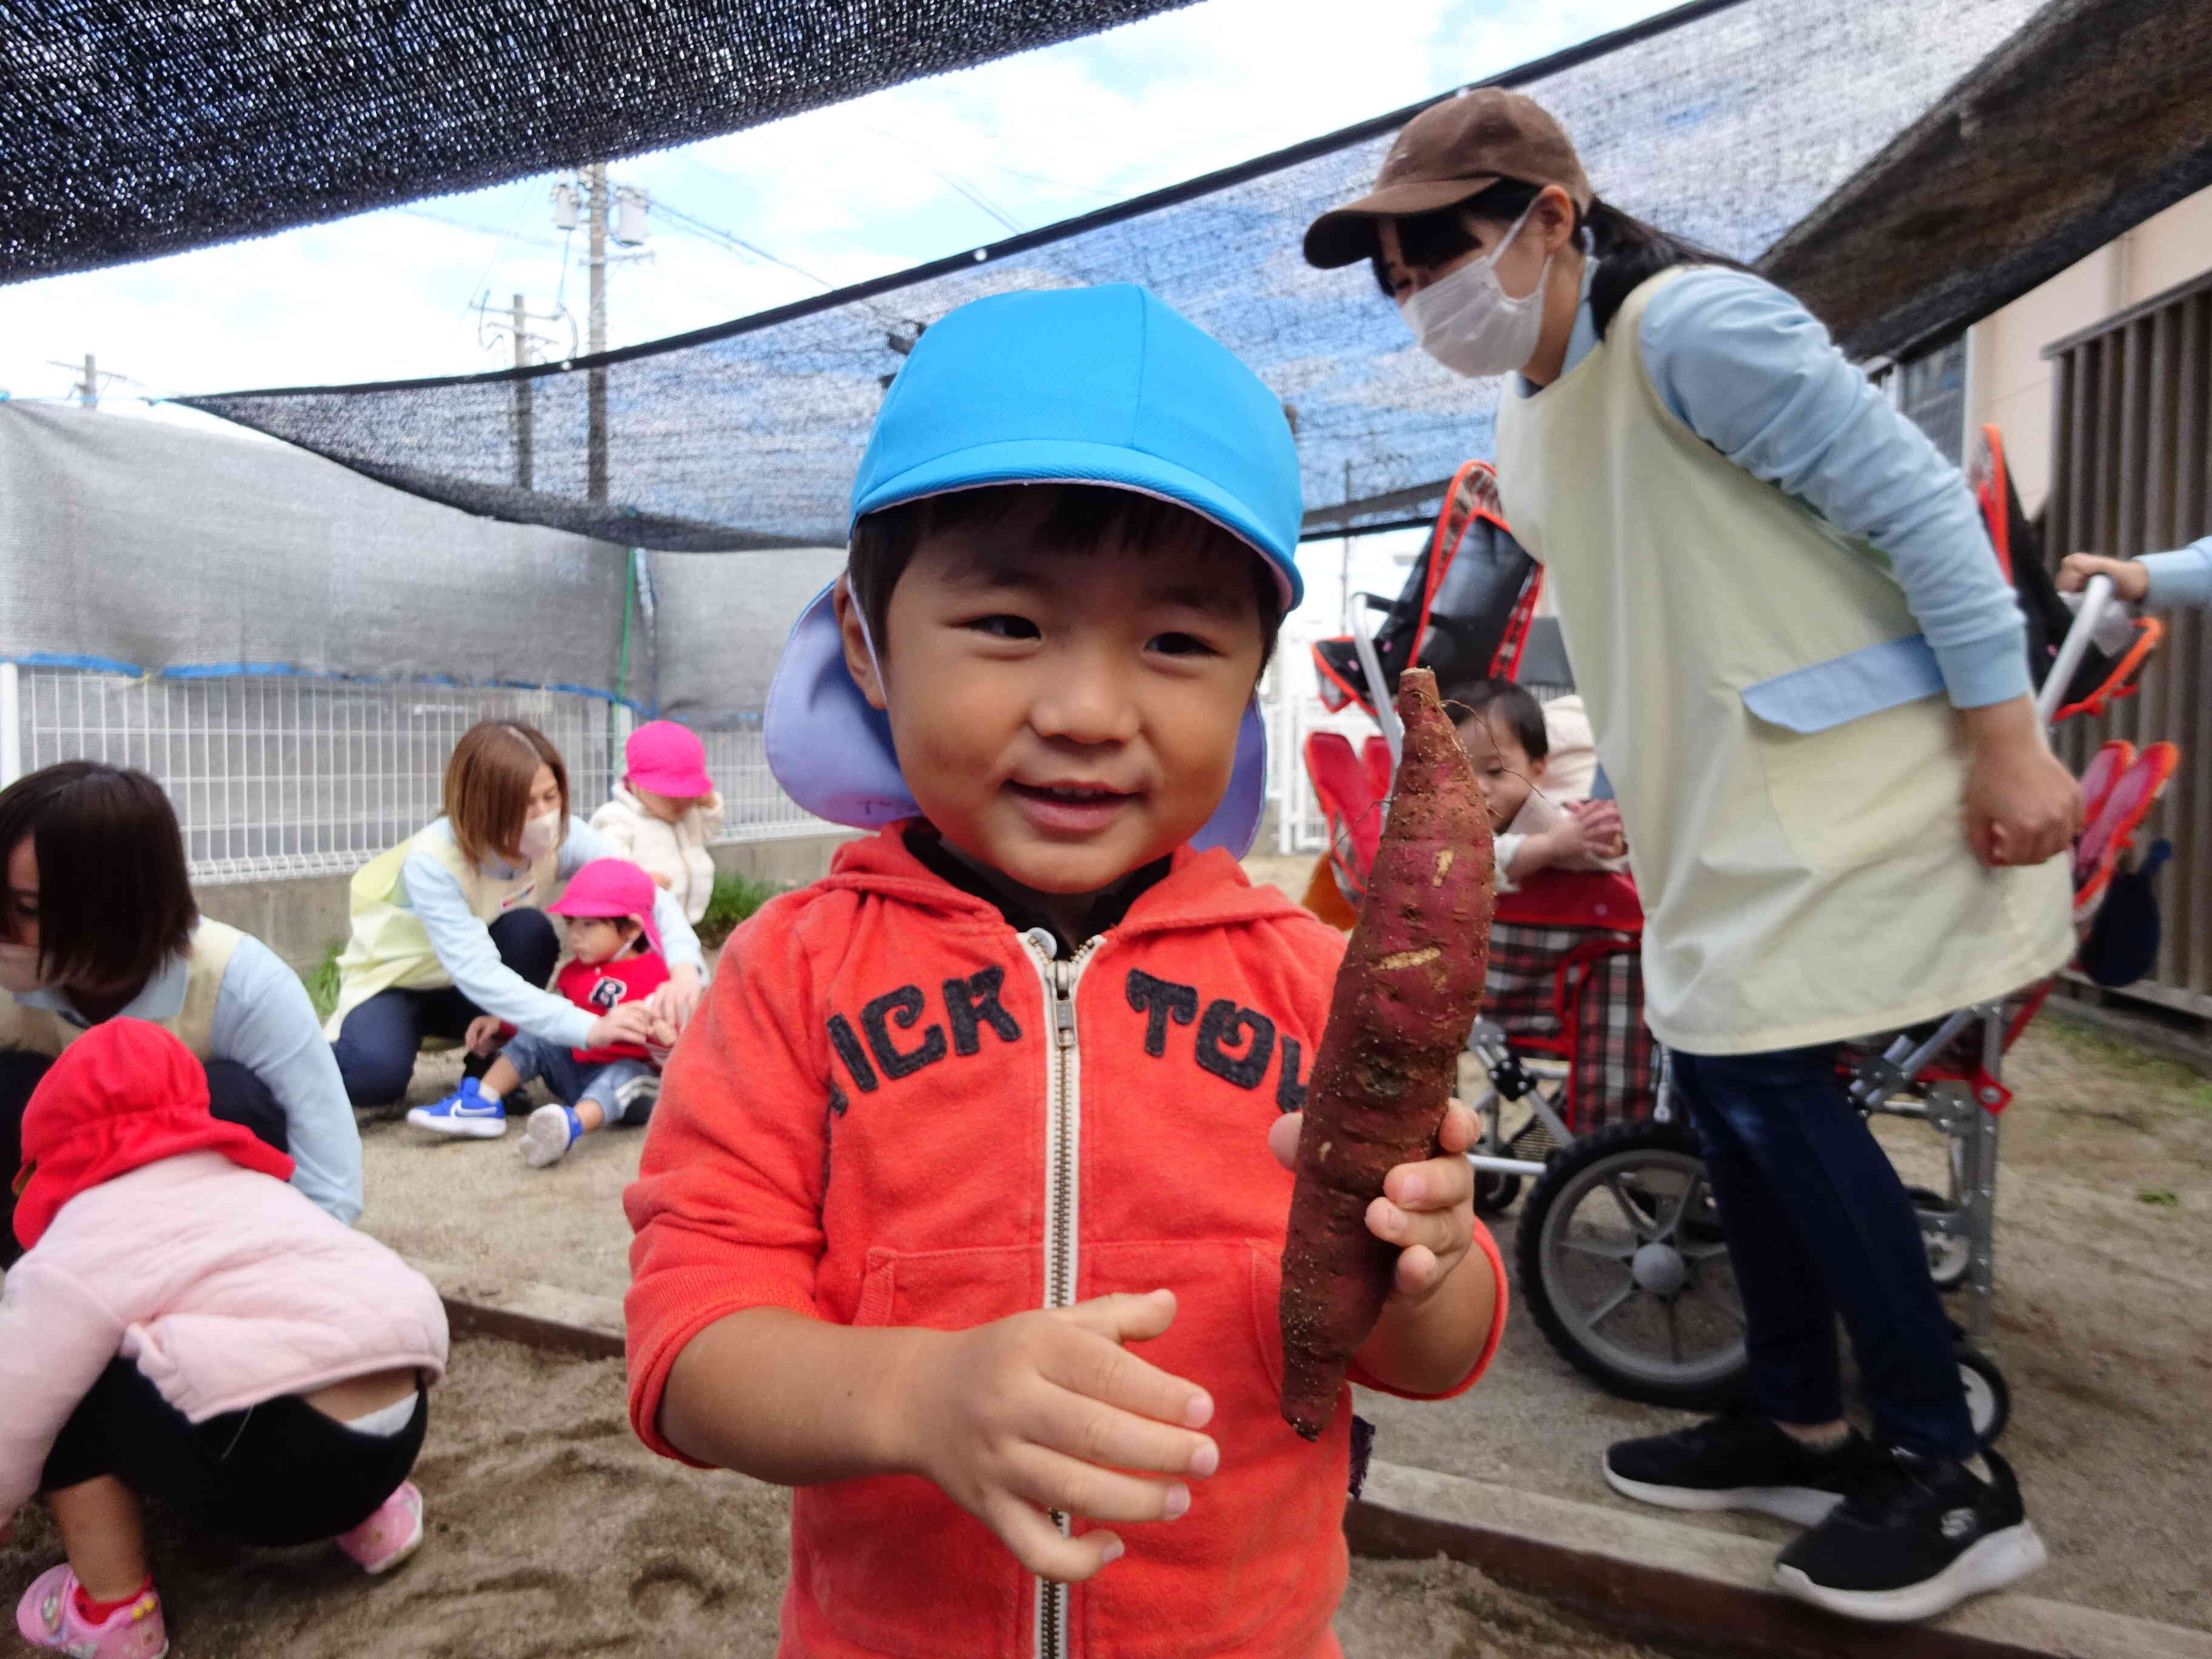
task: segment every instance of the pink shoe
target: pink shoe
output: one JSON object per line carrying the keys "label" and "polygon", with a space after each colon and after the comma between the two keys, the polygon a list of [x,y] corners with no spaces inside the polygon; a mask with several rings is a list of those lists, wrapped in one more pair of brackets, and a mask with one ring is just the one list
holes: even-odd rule
{"label": "pink shoe", "polygon": [[76,1659],[161,1659],[169,1650],[159,1595],[149,1591],[96,1626],[88,1623],[77,1611],[75,1600],[79,1580],[65,1563],[53,1568],[33,1581],[19,1602],[17,1618],[20,1634],[34,1647],[66,1651]]}
{"label": "pink shoe", "polygon": [[407,1559],[419,1547],[424,1535],[422,1494],[411,1482],[403,1482],[368,1519],[335,1540],[340,1548],[369,1574],[380,1574]]}

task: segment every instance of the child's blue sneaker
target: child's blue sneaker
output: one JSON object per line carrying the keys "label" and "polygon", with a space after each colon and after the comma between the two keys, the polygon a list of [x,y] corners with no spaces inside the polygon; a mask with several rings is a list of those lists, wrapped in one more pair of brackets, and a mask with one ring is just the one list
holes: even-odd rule
{"label": "child's blue sneaker", "polygon": [[566,1105],[553,1103],[536,1109],[526,1121],[521,1146],[528,1166],[541,1169],[562,1159],[584,1132],[576,1111]]}
{"label": "child's blue sneaker", "polygon": [[407,1113],[407,1121],[417,1127],[450,1136],[483,1139],[501,1138],[506,1132],[507,1121],[502,1103],[497,1099],[487,1100],[481,1096],[478,1079],[465,1077],[453,1092],[433,1104],[414,1108]]}

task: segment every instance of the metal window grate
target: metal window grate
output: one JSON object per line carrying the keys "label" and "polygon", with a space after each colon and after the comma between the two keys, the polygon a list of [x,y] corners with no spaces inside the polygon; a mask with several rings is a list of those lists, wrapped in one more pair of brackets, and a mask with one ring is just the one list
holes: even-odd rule
{"label": "metal window grate", "polygon": [[[2081,550],[2124,558],[2176,547],[2212,532],[2212,272],[2047,349],[2054,362],[2054,447],[2045,541],[2052,559]],[[2183,750],[2182,768],[2138,842],[2162,836],[2172,842],[2175,855],[2160,881],[2165,940],[2154,976],[2129,993],[2201,1015],[2212,1015],[2212,622],[2197,611],[2166,612],[2166,643],[2143,676],[2142,691],[2099,720],[2071,722],[2059,735],[2062,753],[2078,771],[2096,745],[2114,736],[2138,744],[2169,738]]]}
{"label": "metal window grate", "polygon": [[[481,718],[521,719],[544,729],[568,763],[573,807],[587,817],[619,774],[618,743],[604,700],[566,693],[375,684],[272,676],[192,679],[138,678],[69,669],[19,668],[17,677],[21,767],[27,771],[67,759],[89,758],[142,769],[163,784],[178,811],[194,881],[205,884],[350,872],[437,816],[445,758],[462,732]],[[726,800],[724,840],[743,841],[816,833],[824,827],[784,797],[768,772],[757,730],[705,734],[711,770]]]}

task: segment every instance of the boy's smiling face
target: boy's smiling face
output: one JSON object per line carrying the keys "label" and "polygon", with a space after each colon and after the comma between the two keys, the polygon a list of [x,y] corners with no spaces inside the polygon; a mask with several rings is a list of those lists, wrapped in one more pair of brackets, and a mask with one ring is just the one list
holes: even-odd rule
{"label": "boy's smiling face", "polygon": [[872,705],[886,709],[902,775],[921,811],[951,847],[1026,890],[1058,896],[1094,894],[1188,840],[1212,817],[1231,781],[1240,723],[1262,666],[1263,644],[1250,553],[1195,538],[1174,548],[1136,548],[1116,538],[1086,553],[1036,552],[1029,540],[1043,512],[1042,500],[987,525],[925,534],[891,592],[883,632],[879,685],[848,591],[837,595],[848,667]]}

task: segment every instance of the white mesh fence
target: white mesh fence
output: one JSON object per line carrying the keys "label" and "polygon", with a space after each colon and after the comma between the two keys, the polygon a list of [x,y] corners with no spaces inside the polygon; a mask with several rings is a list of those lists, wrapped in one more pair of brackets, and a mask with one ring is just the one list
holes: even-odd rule
{"label": "white mesh fence", "polygon": [[[177,810],[194,879],[204,884],[347,873],[437,817],[445,759],[460,734],[481,718],[517,719],[540,726],[560,750],[569,769],[573,807],[587,817],[619,774],[619,744],[628,725],[603,699],[562,692],[390,685],[273,676],[196,679],[136,678],[99,672],[0,665],[15,677],[21,771],[69,759],[94,759],[145,770],[164,786]],[[826,827],[790,803],[769,775],[757,730],[706,733],[710,771],[726,798],[726,841],[812,834]]]}

